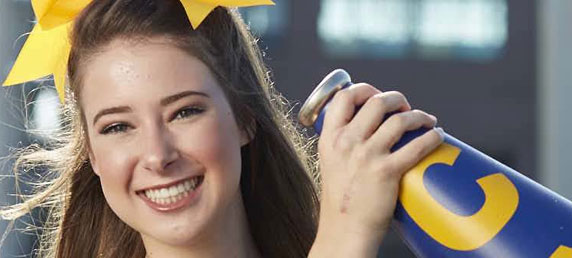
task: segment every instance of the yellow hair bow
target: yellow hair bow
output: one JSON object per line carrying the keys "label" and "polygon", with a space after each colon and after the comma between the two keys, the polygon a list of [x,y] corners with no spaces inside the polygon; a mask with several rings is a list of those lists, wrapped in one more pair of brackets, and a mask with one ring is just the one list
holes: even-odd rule
{"label": "yellow hair bow", "polygon": [[[68,37],[68,32],[72,25],[74,18],[93,0],[32,0],[32,6],[38,22],[32,30],[3,86],[8,86],[22,83],[53,74],[55,84],[59,97],[63,102],[66,68],[71,46]],[[231,7],[240,7],[260,5],[273,5],[272,0],[180,0],[184,7],[192,27],[197,28],[213,9],[218,6]]]}

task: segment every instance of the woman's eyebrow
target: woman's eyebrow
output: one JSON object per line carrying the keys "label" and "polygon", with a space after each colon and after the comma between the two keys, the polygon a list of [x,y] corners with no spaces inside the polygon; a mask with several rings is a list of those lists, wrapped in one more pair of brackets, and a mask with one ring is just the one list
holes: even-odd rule
{"label": "woman's eyebrow", "polygon": [[[189,96],[196,95],[205,97],[210,98],[210,96],[204,92],[194,91],[188,90],[190,91],[185,91],[163,98],[160,102],[160,106],[166,106],[183,98]],[[127,106],[120,106],[116,107],[108,108],[102,110],[96,114],[93,120],[94,126],[98,119],[105,115],[119,113],[123,113],[132,112],[131,108]]]}
{"label": "woman's eyebrow", "polygon": [[115,107],[104,109],[98,112],[95,116],[93,120],[93,124],[94,126],[98,119],[105,115],[117,113],[123,113],[132,112],[132,110],[130,107],[126,106],[117,106],[119,107]]}
{"label": "woman's eyebrow", "polygon": [[196,95],[205,97],[209,98],[211,97],[207,94],[203,92],[188,90],[190,91],[185,91],[169,96],[166,97],[161,100],[160,103],[161,106],[166,106],[183,98],[189,96]]}

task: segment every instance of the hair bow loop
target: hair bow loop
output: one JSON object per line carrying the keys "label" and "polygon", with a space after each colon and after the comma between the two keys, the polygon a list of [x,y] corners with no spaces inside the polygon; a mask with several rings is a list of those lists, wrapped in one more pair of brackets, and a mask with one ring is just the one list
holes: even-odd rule
{"label": "hair bow loop", "polygon": [[63,25],[73,20],[92,0],[32,0],[32,5],[39,24],[45,30],[49,30],[58,26]]}
{"label": "hair bow loop", "polygon": [[[32,0],[32,6],[38,22],[31,32],[7,78],[2,85],[9,86],[37,79],[49,75],[53,75],[56,88],[61,101],[63,102],[67,63],[71,47],[69,42],[68,33],[76,16],[93,0]],[[260,5],[273,5],[272,0],[180,0],[184,7],[193,28],[197,28],[213,9],[218,6],[231,7],[240,7]]]}
{"label": "hair bow loop", "polygon": [[35,26],[23,47],[10,73],[6,79],[3,85],[6,86],[18,84],[43,77],[53,74],[56,86],[60,99],[63,101],[65,80],[65,72],[70,49],[68,38],[68,31],[71,27],[72,22],[68,22],[65,26],[60,26],[47,31],[40,26]]}
{"label": "hair bow loop", "polygon": [[274,2],[270,0],[181,0],[181,2],[185,8],[188,17],[191,23],[192,27],[196,29],[208,15],[212,10],[218,6],[231,7],[242,7],[262,5],[274,5]]}

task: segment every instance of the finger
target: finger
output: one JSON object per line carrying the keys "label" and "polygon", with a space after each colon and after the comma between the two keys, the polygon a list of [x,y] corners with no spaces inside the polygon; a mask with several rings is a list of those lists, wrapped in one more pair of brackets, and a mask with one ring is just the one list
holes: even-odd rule
{"label": "finger", "polygon": [[336,129],[346,125],[352,118],[355,112],[356,107],[362,105],[373,95],[381,92],[369,84],[359,83],[360,84],[355,84],[347,88],[336,93],[333,98],[329,106],[324,119],[324,133],[328,134],[328,131]]}
{"label": "finger", "polygon": [[401,148],[390,155],[391,162],[396,165],[395,170],[404,173],[410,169],[424,158],[440,145],[444,140],[444,133],[442,128],[433,128],[422,135],[414,139],[410,142],[405,145]]}
{"label": "finger", "polygon": [[383,121],[385,115],[391,112],[402,111],[409,111],[411,108],[405,97],[402,93],[395,91],[391,91],[389,92],[379,93],[370,97],[353,118],[348,125],[349,130],[356,134],[361,139],[367,139],[373,134]]}
{"label": "finger", "polygon": [[413,110],[395,114],[388,118],[373,134],[368,141],[368,144],[372,144],[378,148],[381,148],[384,153],[388,153],[393,145],[399,141],[405,132],[415,130],[423,127],[430,128],[434,127],[437,121],[435,117],[420,110]]}

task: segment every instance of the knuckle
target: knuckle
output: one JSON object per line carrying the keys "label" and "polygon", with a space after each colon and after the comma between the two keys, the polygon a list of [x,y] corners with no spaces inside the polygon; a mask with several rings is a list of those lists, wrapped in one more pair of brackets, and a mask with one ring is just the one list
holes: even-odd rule
{"label": "knuckle", "polygon": [[385,108],[387,105],[386,95],[382,93],[379,93],[374,95],[367,101],[366,105],[374,106],[380,108]]}
{"label": "knuckle", "polygon": [[383,151],[383,153],[389,153],[392,147],[400,140],[402,135],[399,131],[395,130],[391,131],[387,130],[383,133],[383,140],[378,143],[378,144],[382,145],[377,147]]}
{"label": "knuckle", "polygon": [[432,121],[435,120],[435,117],[424,111],[422,110],[416,109],[414,110],[418,116],[423,118],[424,119]]}
{"label": "knuckle", "polygon": [[434,116],[430,114],[426,114],[426,119],[433,125],[437,124],[437,118]]}
{"label": "knuckle", "polygon": [[377,165],[378,176],[378,180],[381,182],[385,182],[399,179],[400,174],[396,167],[396,165],[392,162],[389,160],[385,159]]}
{"label": "knuckle", "polygon": [[358,83],[357,83],[352,86],[354,87],[359,88],[361,87],[369,89],[367,90],[372,90],[376,92],[380,92],[379,90],[372,85],[368,83],[362,82]]}
{"label": "knuckle", "polygon": [[428,122],[432,122],[434,121],[431,115],[430,115],[423,111],[418,109],[413,109],[415,110],[410,111],[415,119],[419,121]]}
{"label": "knuckle", "polygon": [[408,101],[406,97],[402,92],[398,91],[391,91],[387,92],[387,93],[392,95],[401,100],[402,102],[407,103],[408,103]]}
{"label": "knuckle", "polygon": [[350,102],[352,97],[351,94],[351,93],[348,89],[344,89],[339,91],[334,95],[333,100],[333,102]]}
{"label": "knuckle", "polygon": [[418,109],[414,109],[410,111],[411,113],[415,114],[415,115],[420,117],[424,116],[428,116],[429,115],[425,112],[421,110]]}
{"label": "knuckle", "polygon": [[399,91],[395,91],[396,90],[392,91],[389,91],[386,93],[391,94],[392,94],[397,96],[403,99],[406,99],[405,95],[401,92]]}
{"label": "knuckle", "polygon": [[345,152],[350,151],[355,145],[356,140],[351,135],[348,131],[346,127],[340,131],[334,142],[333,148],[340,151]]}
{"label": "knuckle", "polygon": [[337,140],[335,145],[334,148],[343,152],[345,152],[351,150],[353,145],[347,138],[342,138]]}
{"label": "knuckle", "polygon": [[391,162],[386,159],[383,159],[378,165],[378,170],[382,171],[382,173],[389,173],[389,172],[394,170],[394,166]]}
{"label": "knuckle", "polygon": [[397,133],[391,133],[389,137],[389,142],[387,144],[386,148],[389,150],[401,139],[402,135],[403,134]]}
{"label": "knuckle", "polygon": [[368,162],[369,159],[370,161],[371,152],[372,151],[368,149],[362,146],[362,147],[356,149],[353,153],[354,158],[359,162],[363,163],[364,162]]}
{"label": "knuckle", "polygon": [[404,113],[398,113],[391,116],[387,121],[387,123],[393,124],[394,126],[398,128],[402,128],[406,126],[407,124],[407,119],[408,115],[407,112],[402,112]]}

